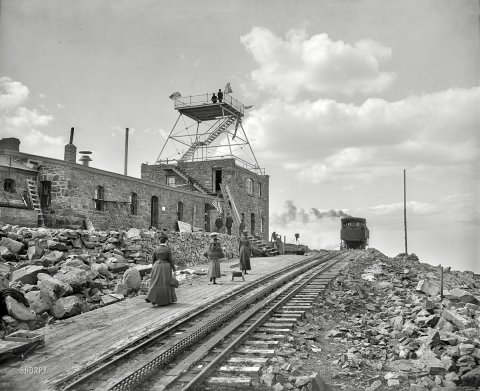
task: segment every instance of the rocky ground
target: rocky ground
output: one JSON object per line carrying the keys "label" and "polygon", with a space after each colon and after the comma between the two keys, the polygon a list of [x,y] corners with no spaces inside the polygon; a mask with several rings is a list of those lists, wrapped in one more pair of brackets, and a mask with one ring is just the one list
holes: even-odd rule
{"label": "rocky ground", "polygon": [[372,248],[352,261],[332,283],[318,301],[313,312],[298,325],[262,377],[262,381],[276,391],[287,390],[326,390],[321,380],[329,385],[329,390],[339,391],[410,390],[414,391],[465,390],[480,390],[480,276],[469,272],[444,271],[444,299],[440,299],[440,269],[419,262],[415,255],[388,258]]}
{"label": "rocky ground", "polygon": [[[127,231],[108,231],[108,232],[66,229],[26,228],[9,225],[0,226],[0,338],[18,330],[33,330],[60,319],[65,319],[138,294],[147,293],[153,249],[158,245],[158,232],[133,228]],[[174,253],[175,262],[179,267],[178,280],[190,280],[195,272],[187,267],[207,262],[202,255],[208,246],[209,238],[206,233],[194,233],[186,236],[170,231],[170,245]],[[238,256],[238,243],[236,238],[223,235],[222,242],[229,257]]]}

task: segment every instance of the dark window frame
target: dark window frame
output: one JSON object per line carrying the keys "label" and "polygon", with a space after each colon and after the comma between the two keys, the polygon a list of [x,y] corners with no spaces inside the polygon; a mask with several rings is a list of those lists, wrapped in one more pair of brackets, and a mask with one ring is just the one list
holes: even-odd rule
{"label": "dark window frame", "polygon": [[129,199],[130,207],[130,213],[133,215],[137,215],[138,213],[138,197],[137,193],[133,192],[131,193],[130,194],[130,201]]}
{"label": "dark window frame", "polygon": [[14,179],[10,178],[6,178],[5,180],[4,178],[4,190],[5,192],[14,193],[16,192],[16,182]]}
{"label": "dark window frame", "polygon": [[106,210],[105,209],[105,200],[104,196],[105,190],[103,186],[97,186],[95,190],[95,195],[94,199],[95,205],[95,210],[102,211]]}

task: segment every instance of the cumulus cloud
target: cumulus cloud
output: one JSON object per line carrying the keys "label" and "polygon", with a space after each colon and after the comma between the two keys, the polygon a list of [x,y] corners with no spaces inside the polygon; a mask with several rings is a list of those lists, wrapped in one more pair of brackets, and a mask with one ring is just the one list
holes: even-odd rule
{"label": "cumulus cloud", "polygon": [[17,81],[15,81],[8,77],[0,77],[0,127],[2,130],[2,136],[16,137],[21,139],[22,143],[28,147],[39,146],[39,145],[47,148],[51,146],[57,146],[62,144],[62,138],[50,136],[46,134],[44,129],[52,122],[53,116],[49,114],[42,114],[39,110],[26,107],[28,102],[29,92],[28,87]]}
{"label": "cumulus cloud", "polygon": [[291,101],[302,93],[312,94],[317,97],[340,93],[349,96],[359,93],[365,94],[378,93],[383,91],[390,86],[396,76],[394,72],[381,71],[380,66],[391,58],[393,52],[390,48],[372,40],[364,39],[351,45],[342,41],[332,41],[327,34],[318,34],[308,38],[304,30],[292,30],[287,33],[284,39],[278,37],[266,28],[254,27],[251,32],[241,37],[241,42],[252,55],[258,66],[251,74],[251,78],[259,89]]}
{"label": "cumulus cloud", "polygon": [[298,102],[272,101],[251,112],[245,123],[256,152],[262,160],[272,164],[282,164],[284,168],[297,170],[301,179],[307,182],[324,183],[340,178],[359,178],[369,180],[376,177],[390,175],[406,164],[410,167],[418,166],[444,168],[450,166],[469,165],[479,160],[479,137],[480,117],[477,112],[480,105],[480,86],[468,89],[454,89],[416,96],[411,96],[401,100],[390,102],[380,99],[369,99],[359,105],[324,99]]}

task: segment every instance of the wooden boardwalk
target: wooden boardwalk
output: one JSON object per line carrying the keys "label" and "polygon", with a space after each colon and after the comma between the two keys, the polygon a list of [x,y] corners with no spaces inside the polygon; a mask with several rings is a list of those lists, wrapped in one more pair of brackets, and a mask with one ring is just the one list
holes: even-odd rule
{"label": "wooden boardwalk", "polygon": [[[0,391],[27,390],[53,390],[53,385],[65,377],[91,364],[156,329],[185,316],[195,309],[217,299],[234,290],[240,289],[242,285],[291,264],[307,258],[307,256],[293,255],[283,255],[272,257],[251,259],[252,267],[244,283],[239,277],[231,282],[231,270],[239,270],[230,266],[238,263],[238,259],[222,263],[222,273],[227,275],[221,278],[218,285],[208,284],[207,276],[197,276],[195,281],[203,281],[205,284],[188,284],[188,280],[181,284],[177,291],[178,302],[167,307],[153,307],[145,301],[145,295],[127,299],[47,326],[36,331],[43,333],[45,337],[45,346],[30,354],[24,361],[10,360],[0,365]],[[198,265],[195,269],[205,269],[207,265]]]}

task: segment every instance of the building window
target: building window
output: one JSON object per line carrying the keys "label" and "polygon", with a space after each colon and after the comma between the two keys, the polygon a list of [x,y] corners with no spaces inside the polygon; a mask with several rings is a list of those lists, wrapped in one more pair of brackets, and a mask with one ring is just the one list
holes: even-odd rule
{"label": "building window", "polygon": [[101,211],[103,211],[105,208],[104,193],[104,188],[101,186],[97,186],[97,187],[95,191],[95,196],[94,200],[95,204],[95,209]]}
{"label": "building window", "polygon": [[214,169],[213,172],[213,185],[214,183],[213,189],[214,193],[218,193],[221,192],[222,176],[222,169]]}
{"label": "building window", "polygon": [[252,179],[248,178],[246,182],[247,188],[247,194],[253,195],[253,187],[254,183]]}
{"label": "building window", "polygon": [[4,191],[6,192],[15,193],[16,188],[15,184],[15,180],[8,178],[4,180]]}
{"label": "building window", "polygon": [[265,226],[264,223],[264,217],[261,217],[260,222],[260,232],[263,234]]}
{"label": "building window", "polygon": [[257,191],[257,196],[260,197],[262,196],[262,186],[260,182],[258,182]]}
{"label": "building window", "polygon": [[176,186],[176,180],[175,176],[167,176],[166,179],[167,186],[174,187]]}
{"label": "building window", "polygon": [[41,208],[45,208],[51,205],[51,181],[41,181],[40,184],[40,196]]}
{"label": "building window", "polygon": [[136,193],[132,192],[130,195],[130,201],[129,199],[130,207],[130,211],[132,215],[137,215],[138,201],[138,197]]}

